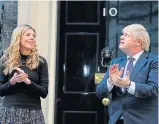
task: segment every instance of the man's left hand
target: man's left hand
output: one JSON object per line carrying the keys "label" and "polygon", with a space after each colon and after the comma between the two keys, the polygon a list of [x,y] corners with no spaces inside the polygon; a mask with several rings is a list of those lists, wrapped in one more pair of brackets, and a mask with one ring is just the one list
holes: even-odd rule
{"label": "man's left hand", "polygon": [[130,74],[128,71],[127,74],[124,78],[118,77],[120,76],[114,75],[112,78],[113,83],[114,81],[114,85],[118,86],[119,87],[128,88],[126,87],[130,86],[131,81],[130,80]]}

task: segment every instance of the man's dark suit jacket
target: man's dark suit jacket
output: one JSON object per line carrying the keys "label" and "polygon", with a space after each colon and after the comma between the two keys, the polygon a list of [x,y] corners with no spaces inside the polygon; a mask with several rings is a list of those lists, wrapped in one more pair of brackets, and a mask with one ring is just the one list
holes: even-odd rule
{"label": "man's dark suit jacket", "polygon": [[[109,118],[110,116],[109,124],[115,124],[118,119],[120,119],[121,115],[123,116],[124,120],[124,124],[157,124],[158,122],[158,59],[157,55],[151,53],[145,52],[143,52],[143,53],[139,58],[134,67],[130,76],[130,80],[134,82],[135,82],[135,94],[133,95],[127,92],[124,95],[121,91],[121,88],[114,86],[111,92],[112,94],[112,98],[109,107]],[[100,83],[97,86],[96,90],[97,96],[101,98],[103,96],[110,93],[109,92],[107,86],[107,80],[109,76],[109,71],[107,71],[104,77]],[[126,62],[128,57],[124,56],[126,57],[122,57],[114,59],[111,64],[115,64],[119,63],[119,70],[121,67],[125,67]]]}

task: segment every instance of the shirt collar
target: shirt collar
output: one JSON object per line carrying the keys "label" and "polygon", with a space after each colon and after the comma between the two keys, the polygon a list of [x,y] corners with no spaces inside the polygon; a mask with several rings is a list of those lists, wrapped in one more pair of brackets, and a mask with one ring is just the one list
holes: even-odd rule
{"label": "shirt collar", "polygon": [[[136,62],[138,60],[140,56],[144,51],[142,51],[136,54],[137,55],[132,56],[135,60]],[[129,56],[127,56],[127,59],[131,57]]]}

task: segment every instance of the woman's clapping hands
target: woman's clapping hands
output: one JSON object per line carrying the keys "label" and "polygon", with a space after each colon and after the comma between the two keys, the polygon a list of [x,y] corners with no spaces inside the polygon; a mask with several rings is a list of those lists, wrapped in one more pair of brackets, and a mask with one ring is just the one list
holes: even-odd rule
{"label": "woman's clapping hands", "polygon": [[18,68],[14,69],[18,72],[15,72],[13,76],[10,80],[10,83],[13,85],[17,84],[15,83],[19,83],[23,82],[29,85],[30,83],[31,85],[31,82],[28,78],[28,74],[23,71],[22,69]]}

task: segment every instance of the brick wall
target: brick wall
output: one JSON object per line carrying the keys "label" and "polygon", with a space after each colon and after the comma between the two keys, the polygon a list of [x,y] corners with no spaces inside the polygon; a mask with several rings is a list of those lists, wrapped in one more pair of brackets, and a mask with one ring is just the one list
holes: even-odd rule
{"label": "brick wall", "polygon": [[[1,36],[2,37],[0,41],[0,57],[1,55],[3,50],[4,50],[8,47],[10,42],[11,36],[13,30],[17,25],[17,16],[18,6],[18,2],[15,0],[8,1],[4,0],[2,1],[0,1],[0,10],[1,8],[0,12],[2,12],[2,8],[4,11],[4,16],[3,20],[1,20],[2,25]],[[3,99],[3,98],[0,97],[0,107]],[[2,5],[4,5],[4,10],[2,7]],[[0,17],[1,19],[1,14]]]}

